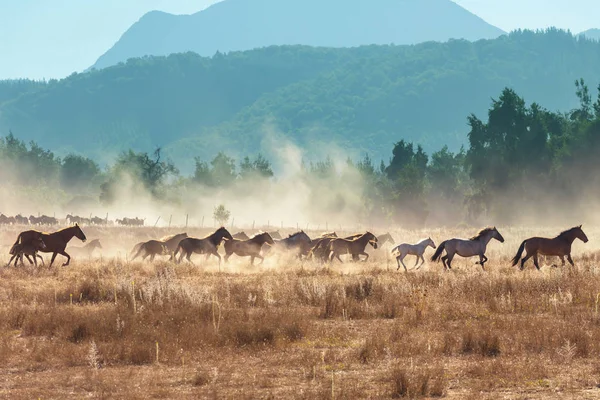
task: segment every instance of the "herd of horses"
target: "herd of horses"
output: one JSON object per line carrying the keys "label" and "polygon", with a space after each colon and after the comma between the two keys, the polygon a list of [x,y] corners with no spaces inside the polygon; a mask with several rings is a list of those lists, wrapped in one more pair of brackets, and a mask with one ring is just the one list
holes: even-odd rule
{"label": "herd of horses", "polygon": [[[190,263],[192,254],[205,255],[207,261],[212,255],[221,263],[220,247],[223,246],[225,254],[223,258],[226,263],[233,254],[239,257],[249,257],[251,266],[257,258],[264,262],[264,257],[272,252],[289,252],[301,259],[312,259],[324,262],[336,260],[343,262],[341,255],[350,255],[353,261],[368,260],[369,255],[365,250],[370,245],[375,249],[389,242],[394,246],[395,242],[389,233],[378,237],[370,232],[361,233],[345,237],[339,237],[335,232],[325,233],[315,238],[311,238],[302,230],[283,238],[276,233],[262,232],[250,237],[242,232],[232,235],[225,227],[221,227],[211,234],[203,238],[188,237],[187,232],[159,239],[142,242],[135,245],[131,252],[132,261],[140,257],[145,260],[149,257],[152,262],[157,255],[169,255],[171,260],[181,264],[184,258]],[[404,262],[405,256],[412,255],[416,257],[415,269],[419,269],[425,261],[423,256],[426,249],[431,246],[435,251],[430,260],[437,262],[441,260],[445,270],[451,270],[453,258],[457,255],[463,257],[479,257],[478,263],[485,271],[485,263],[489,260],[485,255],[489,242],[493,239],[503,243],[504,239],[496,227],[488,227],[481,230],[474,236],[468,239],[453,238],[442,242],[437,247],[430,237],[415,244],[403,243],[394,247],[391,251],[396,257],[398,269],[402,266],[408,271]],[[74,225],[52,233],[46,233],[35,230],[21,232],[10,250],[11,258],[8,265],[14,261],[15,267],[20,259],[22,265],[24,257],[37,266],[37,258],[44,259],[37,253],[52,253],[50,268],[59,254],[67,259],[63,266],[68,266],[72,257],[65,251],[70,240],[75,236],[85,243],[86,237],[79,224]],[[564,267],[565,259],[574,266],[571,254],[572,244],[576,238],[587,244],[588,240],[580,225],[564,231],[553,238],[533,237],[523,240],[512,262],[513,267],[519,263],[522,271],[526,262],[532,257],[535,267],[540,270],[538,256],[555,256],[560,258]],[[95,248],[102,247],[97,239],[82,248],[78,252],[89,255]]]}
{"label": "herd of horses", "polygon": [[[137,218],[129,218],[125,217],[121,219],[117,219],[113,222],[108,220],[108,215],[104,218],[96,216],[84,217],[76,215],[67,214],[65,219],[63,221],[71,224],[105,226],[117,224],[118,225],[132,227],[140,227],[145,225],[145,219]],[[0,214],[0,225],[24,225],[47,226],[53,226],[58,225],[61,221],[54,217],[48,216],[46,215],[25,217],[20,214],[13,216],[7,216],[3,214]]]}

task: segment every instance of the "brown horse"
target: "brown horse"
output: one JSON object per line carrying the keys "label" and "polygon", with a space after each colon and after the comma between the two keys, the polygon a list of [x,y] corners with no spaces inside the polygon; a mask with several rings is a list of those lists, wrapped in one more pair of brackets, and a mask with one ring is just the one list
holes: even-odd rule
{"label": "brown horse", "polygon": [[68,247],[68,248],[72,255],[81,256],[91,257],[95,249],[102,249],[102,246],[99,239],[94,239],[89,242],[89,243],[82,247]]}
{"label": "brown horse", "polygon": [[149,255],[151,263],[157,255],[170,255],[170,260],[174,260],[174,253],[177,249],[180,241],[188,237],[187,233],[182,233],[180,234],[171,235],[158,240],[151,240],[140,244],[138,249],[132,260],[133,261],[143,253],[142,259],[145,260]]}
{"label": "brown horse", "polygon": [[180,241],[174,255],[175,257],[180,251],[181,253],[178,263],[181,263],[184,255],[188,261],[191,262],[191,255],[195,253],[198,254],[206,254],[207,259],[211,254],[219,259],[219,266],[221,261],[221,257],[218,252],[218,249],[223,240],[234,240],[232,236],[225,227],[221,227],[210,235],[202,239],[194,238],[186,238]]}
{"label": "brown horse", "polygon": [[[37,268],[37,259],[39,256],[44,266],[44,261],[42,257],[37,252],[46,248],[46,246],[41,236],[37,236],[29,243],[19,243],[14,246],[12,250],[13,254],[7,266],[10,266],[14,259],[14,266],[17,267],[17,263],[20,259],[22,265],[24,265],[23,257],[25,256],[31,264],[34,264]],[[33,263],[30,257],[30,256],[33,257]]]}
{"label": "brown horse", "polygon": [[311,240],[309,236],[302,230],[288,236],[287,238],[279,240],[274,240],[274,245],[266,245],[264,253],[267,253],[272,250],[278,250],[284,252],[295,252],[299,258],[308,255],[311,248],[310,244]]}
{"label": "brown horse", "polygon": [[312,246],[307,257],[318,260],[322,262],[328,261],[330,253],[329,246],[332,240],[336,239],[337,236],[334,232],[335,236],[330,236],[318,238],[311,241]]}
{"label": "brown horse", "polygon": [[340,257],[341,254],[351,254],[354,261],[357,260],[360,255],[366,256],[365,263],[368,259],[370,255],[364,251],[368,243],[371,244],[375,250],[377,247],[377,237],[370,232],[366,232],[360,236],[353,239],[336,238],[331,241],[329,245],[329,250],[331,254],[330,261],[336,258],[341,262],[343,262]]}
{"label": "brown horse", "polygon": [[44,249],[40,249],[40,252],[49,253],[53,253],[49,267],[52,266],[57,254],[61,254],[68,259],[62,266],[68,266],[71,258],[70,255],[65,252],[66,246],[73,237],[76,237],[85,242],[87,238],[77,223],[73,226],[65,228],[53,233],[45,233],[33,230],[26,231],[19,234],[15,243],[9,253],[14,255],[18,248],[18,244],[32,244],[37,238],[41,237],[46,246]]}
{"label": "brown horse", "polygon": [[225,241],[224,247],[226,252],[225,259],[225,263],[233,253],[241,257],[251,257],[251,265],[253,265],[255,258],[261,258],[261,263],[264,261],[264,257],[260,255],[261,248],[266,243],[273,245],[274,241],[269,233],[265,232],[266,233],[261,233],[254,236],[248,240],[242,241],[243,240],[232,239]]}
{"label": "brown horse", "polygon": [[234,239],[243,240],[248,240],[250,237],[244,232],[242,231],[237,233],[232,235],[232,236]]}
{"label": "brown horse", "polygon": [[[560,258],[564,267],[565,263],[565,256],[571,265],[574,266],[574,263],[571,257],[572,242],[577,238],[586,243],[589,241],[582,229],[581,225],[562,232],[557,236],[553,238],[532,237],[522,242],[515,256],[512,260],[512,265],[516,266],[520,259],[521,262],[520,269],[523,270],[525,262],[533,256],[534,264],[539,271],[540,269],[538,259],[538,255],[552,256],[556,256]],[[522,260],[521,257],[525,250],[527,254]]]}

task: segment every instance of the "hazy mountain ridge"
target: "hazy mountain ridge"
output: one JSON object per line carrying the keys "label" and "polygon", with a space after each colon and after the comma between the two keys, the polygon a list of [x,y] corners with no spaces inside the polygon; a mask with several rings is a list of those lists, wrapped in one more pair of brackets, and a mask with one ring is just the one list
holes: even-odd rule
{"label": "hazy mountain ridge", "polygon": [[600,29],[589,29],[579,34],[580,36],[584,36],[589,39],[600,40]]}
{"label": "hazy mountain ridge", "polygon": [[361,0],[302,0],[287,1],[275,0],[225,0],[193,15],[173,15],[161,12],[150,12],[145,15],[127,31],[115,45],[97,60],[94,67],[102,68],[125,61],[130,58],[148,55],[167,55],[180,52],[192,51],[204,56],[213,56],[217,51],[224,52],[246,50],[274,45],[301,45],[335,47],[352,47],[375,44],[414,44],[429,41],[446,41],[451,38],[473,40],[494,38],[505,33],[449,0],[375,0],[368,2]]}
{"label": "hazy mountain ridge", "polygon": [[[150,151],[156,146],[163,146],[179,165],[192,162],[194,156],[209,157],[222,149],[235,156],[263,151],[273,139],[280,146],[284,139],[305,148],[317,148],[323,155],[340,147],[348,154],[368,152],[376,159],[389,157],[390,146],[401,138],[423,144],[427,151],[437,150],[445,143],[456,149],[466,141],[466,117],[472,112],[481,115],[504,86],[512,87],[531,101],[537,101],[552,110],[568,110],[578,105],[572,85],[575,79],[585,77],[592,89],[597,87],[597,71],[600,67],[600,43],[555,30],[544,32],[516,32],[494,40],[428,43],[412,46],[367,46],[349,49],[317,48],[302,46],[272,47],[205,58],[192,53],[134,59],[124,64],[51,82],[23,91],[0,105],[0,132],[11,130],[19,137],[62,152],[75,151],[101,160],[127,148]],[[12,82],[0,82],[0,93]]]}

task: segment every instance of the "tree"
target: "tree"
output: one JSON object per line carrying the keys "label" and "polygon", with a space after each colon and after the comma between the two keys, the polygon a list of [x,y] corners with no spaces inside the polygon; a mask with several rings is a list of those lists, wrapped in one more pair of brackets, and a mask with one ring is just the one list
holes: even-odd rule
{"label": "tree", "polygon": [[235,159],[228,157],[224,152],[219,152],[215,158],[211,162],[212,169],[211,170],[211,185],[219,187],[223,187],[231,185],[236,179],[237,176],[235,166]]}
{"label": "tree", "polygon": [[213,217],[217,223],[221,226],[224,226],[229,220],[231,213],[229,210],[228,211],[222,203],[214,208]]}
{"label": "tree", "polygon": [[62,161],[60,172],[61,185],[66,189],[88,188],[93,185],[95,180],[100,174],[100,168],[96,162],[88,158],[79,155],[69,154]]}
{"label": "tree", "polygon": [[274,175],[272,169],[271,164],[262,154],[258,154],[258,156],[252,161],[247,155],[240,163],[240,178],[243,180],[264,179],[268,179]]}

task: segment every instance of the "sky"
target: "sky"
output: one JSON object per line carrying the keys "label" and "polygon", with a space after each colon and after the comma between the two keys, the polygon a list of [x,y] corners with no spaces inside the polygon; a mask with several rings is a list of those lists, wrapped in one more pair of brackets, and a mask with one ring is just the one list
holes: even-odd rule
{"label": "sky", "polygon": [[[0,79],[28,78],[35,79],[62,78],[75,71],[80,72],[89,67],[118,40],[121,35],[147,11],[159,10],[177,14],[190,14],[204,9],[217,0],[0,0]],[[478,15],[488,22],[506,31],[522,28],[535,29],[556,26],[577,33],[590,28],[600,28],[600,0],[453,0],[458,4]]]}

